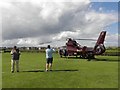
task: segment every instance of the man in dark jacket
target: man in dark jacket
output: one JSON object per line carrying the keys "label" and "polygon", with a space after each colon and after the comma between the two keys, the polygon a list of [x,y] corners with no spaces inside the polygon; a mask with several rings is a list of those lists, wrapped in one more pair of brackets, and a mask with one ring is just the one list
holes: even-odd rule
{"label": "man in dark jacket", "polygon": [[14,46],[14,47],[11,51],[12,58],[11,61],[11,72],[13,73],[15,69],[15,63],[16,65],[16,69],[18,73],[19,71],[19,58],[20,54],[19,49],[18,50],[16,46]]}

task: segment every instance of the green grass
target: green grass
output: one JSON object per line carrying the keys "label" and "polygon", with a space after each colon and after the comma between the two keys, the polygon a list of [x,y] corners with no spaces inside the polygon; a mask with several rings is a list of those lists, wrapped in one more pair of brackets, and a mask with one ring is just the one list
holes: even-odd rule
{"label": "green grass", "polygon": [[[0,63],[0,74],[1,72],[0,77],[0,90],[2,87],[2,63]],[[0,62],[2,62],[2,54],[0,52]]]}
{"label": "green grass", "polygon": [[115,56],[99,56],[95,57],[99,59],[96,60],[88,61],[85,59],[68,58],[70,59],[64,58],[59,58],[58,54],[54,54],[53,71],[54,72],[43,72],[45,69],[45,53],[23,53],[21,54],[20,63],[20,71],[18,74],[17,72],[13,73],[10,72],[10,62],[11,57],[9,53],[3,53],[2,56],[2,87],[5,88],[117,88],[118,86],[118,58]]}
{"label": "green grass", "polygon": [[112,49],[108,50],[107,48],[106,52],[119,52],[119,50],[117,49]]}

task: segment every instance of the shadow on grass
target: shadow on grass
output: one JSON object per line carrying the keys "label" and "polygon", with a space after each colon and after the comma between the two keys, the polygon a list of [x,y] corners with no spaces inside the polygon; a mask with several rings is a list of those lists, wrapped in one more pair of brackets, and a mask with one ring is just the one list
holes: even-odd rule
{"label": "shadow on grass", "polygon": [[100,61],[113,62],[120,62],[120,60],[118,59],[113,59],[115,60],[111,59],[113,60],[109,59],[105,59],[101,58],[103,59],[99,58],[89,59],[85,59],[78,57],[63,57],[61,58],[66,58],[68,60],[74,60],[72,59],[76,60],[74,59],[79,60],[77,59],[81,60],[94,61]]}
{"label": "shadow on grass", "polygon": [[[111,60],[111,59],[99,59],[99,58],[90,59],[90,61],[109,61],[109,62],[120,62],[120,60],[119,59]],[[62,57],[62,58],[65,58],[69,60],[70,59],[70,60],[76,59],[76,60],[79,59],[79,60],[86,60],[86,59],[84,59],[80,57]],[[88,59],[87,60],[88,60]]]}
{"label": "shadow on grass", "polygon": [[[53,70],[51,71],[47,71],[50,72],[75,72],[79,70]],[[27,70],[29,71],[25,70],[27,71],[20,71],[23,72],[47,72],[44,70]]]}
{"label": "shadow on grass", "polygon": [[[65,59],[63,60],[87,60],[87,58],[75,57],[61,57]],[[95,60],[93,58],[89,60]]]}
{"label": "shadow on grass", "polygon": [[81,59],[83,58],[77,57],[63,57],[61,58],[68,59]]}
{"label": "shadow on grass", "polygon": [[51,70],[54,72],[74,72],[79,70]]}
{"label": "shadow on grass", "polygon": [[115,62],[120,62],[120,60],[115,60],[105,59],[101,59],[95,58],[94,61],[104,61]]}

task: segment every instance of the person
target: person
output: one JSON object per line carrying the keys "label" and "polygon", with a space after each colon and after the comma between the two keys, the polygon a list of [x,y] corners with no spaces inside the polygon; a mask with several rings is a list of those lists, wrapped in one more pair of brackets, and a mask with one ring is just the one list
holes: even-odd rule
{"label": "person", "polygon": [[61,58],[62,58],[63,52],[64,51],[60,48],[58,52]]}
{"label": "person", "polygon": [[48,70],[52,71],[52,67],[53,57],[53,52],[56,51],[49,46],[51,45],[48,45],[46,51],[46,71],[48,71]]}
{"label": "person", "polygon": [[67,50],[65,49],[63,49],[64,56],[67,57]]}
{"label": "person", "polygon": [[14,73],[15,69],[15,63],[16,65],[16,69],[18,73],[19,71],[19,61],[20,51],[19,50],[15,45],[11,51],[12,58],[11,61],[11,72]]}

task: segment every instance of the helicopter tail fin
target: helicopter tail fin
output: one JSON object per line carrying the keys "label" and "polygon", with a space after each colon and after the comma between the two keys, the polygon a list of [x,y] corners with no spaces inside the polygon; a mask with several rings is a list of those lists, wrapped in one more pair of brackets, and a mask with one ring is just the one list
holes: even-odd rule
{"label": "helicopter tail fin", "polygon": [[95,46],[94,49],[96,55],[99,55],[105,52],[104,39],[105,41],[106,31],[102,31],[99,36]]}
{"label": "helicopter tail fin", "polygon": [[105,37],[106,35],[106,31],[102,31],[99,36],[98,41],[97,39],[96,45],[104,44]]}

